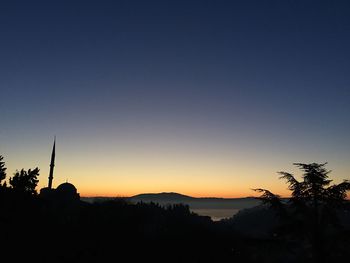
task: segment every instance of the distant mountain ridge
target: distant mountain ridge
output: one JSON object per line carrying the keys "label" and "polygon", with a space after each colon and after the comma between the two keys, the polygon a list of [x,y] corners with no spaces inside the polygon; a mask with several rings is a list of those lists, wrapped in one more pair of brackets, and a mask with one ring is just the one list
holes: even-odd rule
{"label": "distant mountain ridge", "polygon": [[231,198],[213,197],[194,197],[174,192],[162,192],[158,193],[144,193],[136,195],[129,197],[106,197],[102,196],[88,197],[81,197],[82,200],[91,202],[91,200],[111,200],[120,198],[125,199],[131,201],[141,200],[158,201],[166,201],[164,200],[171,201],[181,202],[184,201],[224,201],[222,202],[231,201],[239,201],[258,200],[254,197]]}
{"label": "distant mountain ridge", "polygon": [[183,201],[187,201],[195,199],[194,197],[189,196],[173,192],[162,192],[160,193],[149,193],[139,194],[131,197],[128,199],[135,200],[141,199],[143,200],[147,199],[148,200],[170,200]]}
{"label": "distant mountain ridge", "polygon": [[148,193],[140,194],[127,198],[131,200],[136,200],[140,199],[145,200],[164,200],[185,201],[211,201],[209,200],[216,201],[226,201],[241,200],[245,200],[252,199],[256,200],[256,198],[252,197],[235,198],[231,198],[211,197],[194,197],[174,192],[163,192],[159,193]]}
{"label": "distant mountain ridge", "polygon": [[207,197],[199,198],[185,195],[173,192],[162,192],[160,193],[145,193],[136,195],[129,197],[105,197],[101,196],[97,197],[81,197],[81,200],[91,203],[97,202],[101,202],[119,199],[123,199],[131,203],[156,203],[162,206],[166,206],[176,204],[184,204],[189,206],[190,210],[198,214],[210,216],[214,220],[218,220],[231,217],[240,210],[247,209],[258,206],[262,202],[254,197],[234,198]]}
{"label": "distant mountain ridge", "polygon": [[[173,192],[163,192],[159,193],[149,193],[139,194],[134,196],[122,198],[129,202],[134,203],[142,202],[147,203],[153,202],[163,206],[174,204],[185,204],[189,205],[191,209],[238,209],[238,210],[252,207],[256,206],[260,204],[259,200],[253,197],[235,198],[229,198],[207,197],[201,198],[193,197]],[[117,197],[82,197],[81,200],[92,203],[93,202],[97,202],[106,201],[110,200],[117,199]]]}

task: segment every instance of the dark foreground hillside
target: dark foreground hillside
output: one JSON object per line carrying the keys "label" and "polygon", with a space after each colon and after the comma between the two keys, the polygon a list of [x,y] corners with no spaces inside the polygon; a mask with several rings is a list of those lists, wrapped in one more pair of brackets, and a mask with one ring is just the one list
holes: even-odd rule
{"label": "dark foreground hillside", "polygon": [[[273,232],[273,228],[266,228],[263,235],[251,235],[251,231],[247,231],[247,236],[244,230],[268,222],[270,218],[275,218],[266,207],[246,213],[246,220],[242,211],[236,219],[214,222],[208,217],[199,216],[190,212],[188,206],[179,204],[166,207],[162,207],[153,203],[148,204],[142,203],[130,204],[122,199],[89,204],[84,202],[71,203],[67,202],[54,202],[42,199],[37,196],[19,195],[12,193],[1,194],[1,242],[2,256],[8,258],[5,262],[24,262],[33,260],[41,262],[196,262],[312,262],[308,249],[301,242],[282,237]],[[333,246],[329,252],[329,263],[333,260],[342,260],[349,257],[349,235],[339,235],[339,240],[333,240]],[[344,233],[349,230],[344,229]]]}

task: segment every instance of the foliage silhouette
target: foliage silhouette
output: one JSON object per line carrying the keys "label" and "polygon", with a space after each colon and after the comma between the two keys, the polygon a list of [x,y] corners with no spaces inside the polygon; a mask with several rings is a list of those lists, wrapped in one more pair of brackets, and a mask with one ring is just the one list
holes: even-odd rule
{"label": "foliage silhouette", "polygon": [[328,178],[329,171],[325,168],[326,163],[321,164],[317,163],[306,164],[302,163],[293,163],[303,171],[302,177],[303,181],[298,181],[293,174],[286,172],[279,172],[281,179],[285,179],[288,185],[288,189],[291,190],[291,196],[286,203],[278,196],[265,189],[252,189],[263,194],[259,197],[265,204],[269,204],[278,214],[285,224],[281,229],[281,233],[290,238],[295,238],[304,242],[306,246],[310,245],[312,258],[313,262],[320,262],[325,260],[327,256],[325,252],[327,246],[326,242],[332,237],[334,238],[339,231],[335,231],[341,228],[338,217],[339,211],[342,211],[347,203],[346,198],[346,194],[350,189],[350,182],[346,180],[339,184],[328,185],[333,181]]}
{"label": "foliage silhouette", "polygon": [[[138,203],[122,198],[91,203],[79,201],[73,206],[68,202],[58,202],[34,193],[38,181],[39,169],[17,171],[14,177],[10,179],[11,187],[6,188],[5,194],[0,195],[0,225],[4,226],[1,233],[0,246],[12,262],[25,262],[35,258],[40,262],[85,262],[115,262],[119,261],[134,262],[199,262],[203,263],[222,262],[272,262],[308,262],[308,252],[300,246],[311,239],[307,235],[310,231],[314,219],[311,215],[313,210],[313,196],[317,196],[319,209],[320,225],[332,218],[333,214],[327,215],[325,208],[326,204],[336,211],[349,205],[344,200],[348,185],[347,181],[337,185],[324,185],[322,181],[307,179],[306,183],[297,181],[294,176],[281,172],[281,177],[286,179],[292,189],[292,198],[285,200],[265,189],[255,189],[263,194],[262,199],[266,204],[272,204],[275,209],[267,209],[266,205],[253,208],[246,213],[242,212],[239,217],[228,220],[215,222],[208,217],[194,214],[186,204],[179,204],[163,206],[157,203]],[[275,218],[277,209],[279,217],[288,223],[288,227],[281,230],[277,236],[266,235],[262,237],[258,235],[250,237],[232,227],[235,223],[240,226],[245,223],[263,226]],[[324,234],[325,238],[332,237],[333,247],[327,247],[326,251],[334,251],[331,258],[341,261],[349,257],[350,246],[349,237],[349,228],[342,235]],[[339,226],[342,220],[349,221],[349,217],[342,217],[345,213],[339,216]],[[325,192],[316,195],[310,189]],[[258,232],[266,228],[260,227],[252,231]],[[324,173],[316,167],[313,171]],[[317,182],[316,187],[312,188],[313,181]],[[337,220],[331,220],[336,226]],[[295,230],[299,228],[299,235]]]}
{"label": "foliage silhouette", "polygon": [[11,178],[10,178],[9,182],[13,190],[17,192],[30,194],[35,195],[37,194],[36,189],[35,189],[39,181],[37,178],[39,175],[39,168],[35,168],[34,170],[28,169],[30,170],[26,171],[22,168],[21,171],[16,171],[13,177]]}
{"label": "foliage silhouette", "polygon": [[6,173],[7,167],[6,169],[5,164],[3,160],[3,156],[0,155],[0,187],[3,186],[2,181],[6,179]]}

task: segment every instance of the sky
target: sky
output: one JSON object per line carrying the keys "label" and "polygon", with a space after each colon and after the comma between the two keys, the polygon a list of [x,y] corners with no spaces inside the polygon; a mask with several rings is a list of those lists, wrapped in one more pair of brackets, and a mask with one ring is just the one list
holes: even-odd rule
{"label": "sky", "polygon": [[328,162],[327,166],[335,183],[350,178],[350,1],[248,1],[145,1],[116,1],[2,1],[0,7],[0,153],[4,157],[9,178],[16,170],[39,167],[40,172],[38,189],[47,185],[52,144],[56,135],[56,162],[53,187],[67,181],[76,186],[81,196],[129,196],[141,193],[174,192],[195,196],[238,197],[256,195],[251,188],[266,188],[283,196],[289,195],[285,182],[278,179],[278,171],[292,172],[300,179],[301,172],[292,163]]}

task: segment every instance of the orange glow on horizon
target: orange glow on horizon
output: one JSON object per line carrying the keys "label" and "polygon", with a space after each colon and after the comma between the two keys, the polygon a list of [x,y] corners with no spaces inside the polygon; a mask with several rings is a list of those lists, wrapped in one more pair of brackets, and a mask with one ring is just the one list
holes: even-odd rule
{"label": "orange glow on horizon", "polygon": [[[238,198],[253,197],[257,197],[261,195],[253,191],[254,190],[249,191],[239,192],[234,193],[230,192],[199,192],[169,191],[150,191],[130,192],[126,191],[118,192],[88,191],[78,191],[81,197],[129,197],[140,194],[154,194],[166,192],[169,193],[171,192],[193,197],[198,198]],[[283,197],[287,197],[291,194],[287,191],[284,192],[274,193]]]}
{"label": "orange glow on horizon", "polygon": [[[264,155],[237,148],[216,150],[209,147],[206,151],[179,149],[175,146],[169,147],[165,150],[152,148],[130,149],[118,148],[119,152],[114,152],[114,148],[107,153],[102,151],[100,155],[91,155],[87,148],[82,153],[75,149],[71,149],[67,143],[60,145],[56,152],[56,158],[53,183],[54,188],[67,181],[75,185],[81,197],[95,196],[116,197],[128,197],[139,194],[148,193],[174,192],[185,195],[196,197],[238,198],[254,196],[258,198],[259,194],[251,189],[258,188],[267,189],[275,194],[284,197],[290,196],[290,192],[287,188],[286,182],[279,179],[278,171],[292,172],[300,180],[301,171],[288,160],[298,159],[301,157],[284,159],[273,156]],[[16,153],[8,154],[5,159],[9,178],[15,169],[39,167],[40,171],[39,182],[37,190],[47,186],[48,180],[51,146],[44,146],[36,156],[24,152],[19,155]],[[346,161],[329,165],[328,169],[333,171],[330,176],[334,183],[338,183],[347,178],[350,171]]]}

